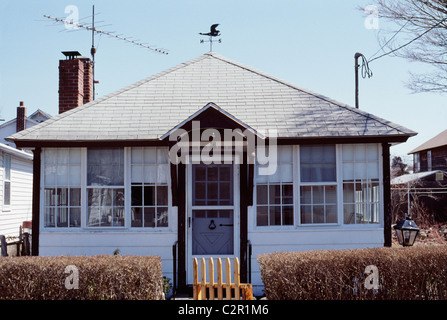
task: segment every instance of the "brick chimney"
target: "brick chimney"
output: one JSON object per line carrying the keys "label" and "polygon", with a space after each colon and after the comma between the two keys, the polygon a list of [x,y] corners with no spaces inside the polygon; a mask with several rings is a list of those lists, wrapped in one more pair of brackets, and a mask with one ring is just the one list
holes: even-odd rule
{"label": "brick chimney", "polygon": [[93,100],[93,83],[92,62],[89,58],[79,57],[80,53],[76,51],[67,51],[63,52],[67,59],[59,61],[59,114],[80,106]]}
{"label": "brick chimney", "polygon": [[80,58],[80,60],[84,62],[84,73],[83,88],[84,94],[83,99],[83,103],[85,104],[93,100],[93,65],[92,61],[88,58]]}
{"label": "brick chimney", "polygon": [[26,129],[26,108],[23,101],[20,101],[20,103],[18,107],[17,108],[16,127],[16,132],[22,131],[22,130]]}

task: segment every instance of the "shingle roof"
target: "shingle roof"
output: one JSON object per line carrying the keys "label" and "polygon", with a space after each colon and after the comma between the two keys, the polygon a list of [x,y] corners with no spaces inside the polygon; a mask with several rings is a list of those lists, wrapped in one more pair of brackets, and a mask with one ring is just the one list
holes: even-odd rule
{"label": "shingle roof", "polygon": [[215,104],[242,122],[257,130],[276,129],[279,137],[290,138],[325,137],[361,137],[394,136],[407,137],[417,134],[403,127],[365,112],[280,80],[211,52],[145,79],[123,89],[56,116],[36,126],[13,135],[8,139],[24,141],[157,140],[174,127],[211,102]]}
{"label": "shingle roof", "polygon": [[425,150],[431,149],[447,145],[447,130],[444,130],[444,131],[435,136],[416,148],[410,152],[408,153],[411,154]]}

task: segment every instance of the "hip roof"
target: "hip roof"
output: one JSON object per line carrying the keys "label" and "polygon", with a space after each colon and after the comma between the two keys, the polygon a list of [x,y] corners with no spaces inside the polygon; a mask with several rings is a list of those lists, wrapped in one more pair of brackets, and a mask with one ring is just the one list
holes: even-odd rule
{"label": "hip roof", "polygon": [[416,133],[406,128],[371,114],[286,82],[264,73],[231,60],[215,53],[210,52],[150,77],[84,105],[58,115],[38,125],[10,136],[8,140],[21,143],[45,141],[75,141],[160,140],[166,132],[177,126],[211,102],[246,125],[258,131],[275,129],[279,138],[368,137],[408,138]]}

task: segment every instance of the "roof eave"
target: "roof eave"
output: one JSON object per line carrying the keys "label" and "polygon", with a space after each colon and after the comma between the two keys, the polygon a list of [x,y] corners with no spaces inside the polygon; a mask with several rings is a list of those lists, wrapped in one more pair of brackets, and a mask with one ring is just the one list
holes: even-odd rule
{"label": "roof eave", "polygon": [[[44,148],[61,147],[126,147],[149,146],[169,146],[169,140],[153,139],[138,139],[106,140],[43,140],[7,139],[7,140],[15,143],[20,148],[36,148],[40,147]],[[407,141],[410,135],[385,135],[381,136],[328,136],[306,137],[276,137],[278,145],[279,144],[325,144],[329,143],[334,144],[363,143],[402,143]],[[265,140],[269,140],[267,136]]]}

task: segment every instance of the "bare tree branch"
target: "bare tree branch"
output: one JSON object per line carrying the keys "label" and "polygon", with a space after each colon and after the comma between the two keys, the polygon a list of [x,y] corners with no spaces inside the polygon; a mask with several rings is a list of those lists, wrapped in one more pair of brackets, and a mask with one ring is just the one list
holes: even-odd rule
{"label": "bare tree branch", "polygon": [[[391,54],[394,56],[404,58],[410,61],[427,64],[436,71],[420,75],[412,74],[409,82],[408,87],[415,92],[432,92],[447,93],[447,0],[374,0],[379,10],[379,18],[387,20],[395,23],[397,27],[393,30],[381,30],[381,38],[379,42],[384,53],[380,56],[370,60],[375,60],[383,56]],[[386,32],[386,36],[382,35]]]}

